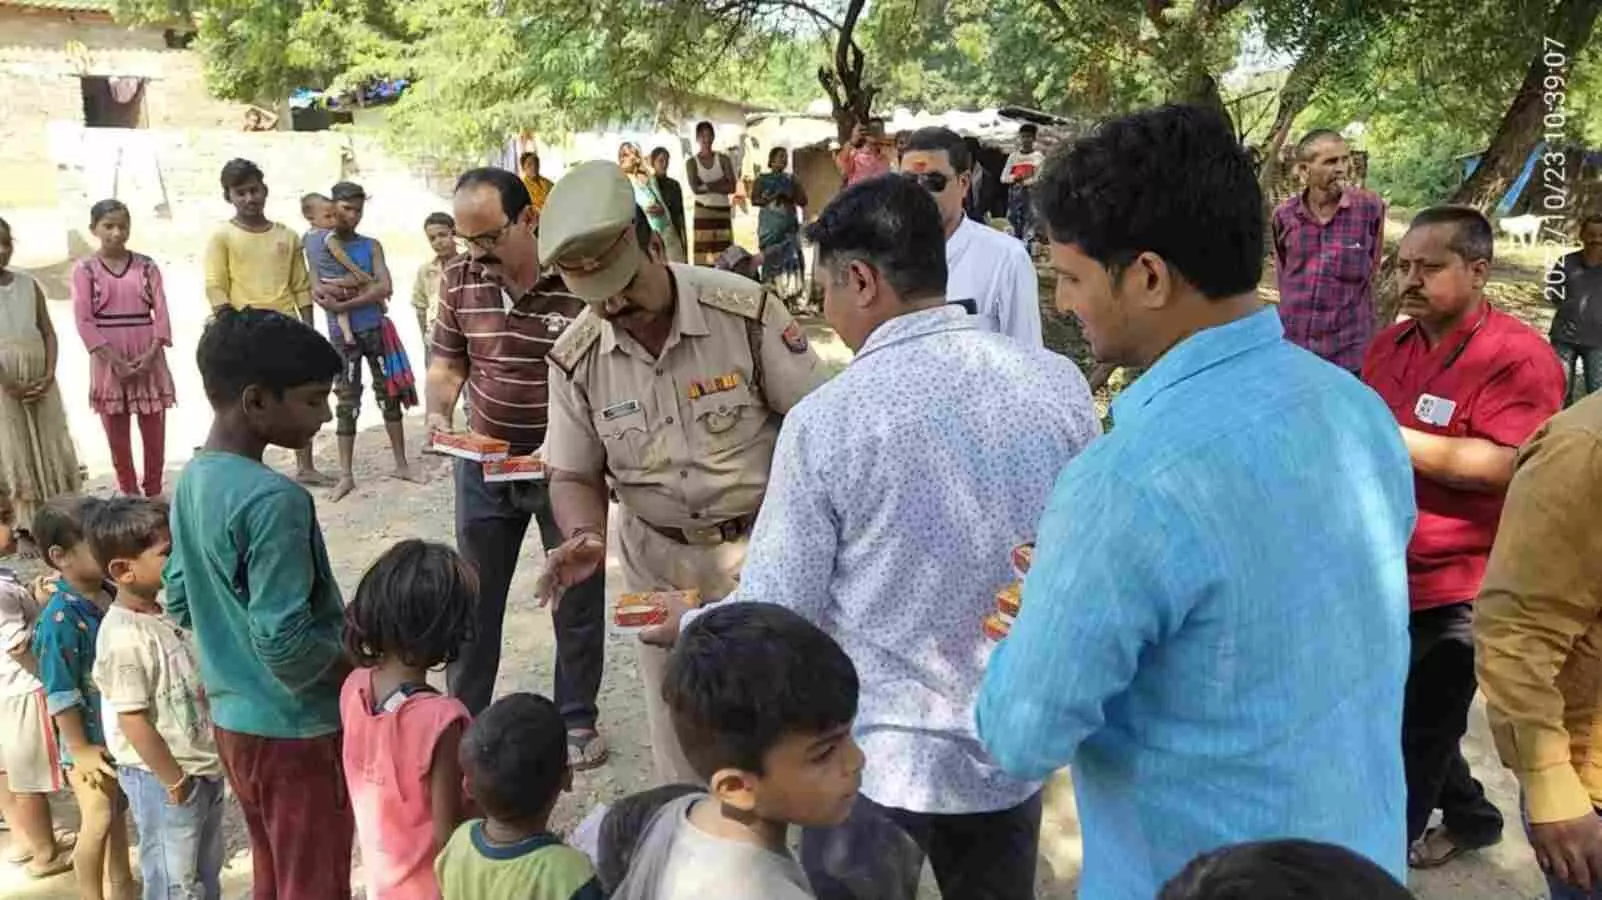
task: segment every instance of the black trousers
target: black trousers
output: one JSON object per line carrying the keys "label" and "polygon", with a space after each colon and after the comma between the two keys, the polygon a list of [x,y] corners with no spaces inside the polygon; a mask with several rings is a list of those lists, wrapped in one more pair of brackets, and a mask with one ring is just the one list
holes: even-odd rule
{"label": "black trousers", "polygon": [[[475,716],[490,704],[498,671],[507,596],[530,520],[537,521],[543,546],[553,549],[563,541],[553,515],[546,481],[485,483],[480,463],[457,459],[455,466],[455,505],[457,542],[460,553],[476,568],[480,582],[475,636],[447,671],[448,688]],[[593,728],[598,715],[596,703],[603,671],[605,634],[604,570],[567,591],[553,616],[556,644],[554,700],[569,728]]]}
{"label": "black trousers", "polygon": [[1435,808],[1443,811],[1443,824],[1457,839],[1477,845],[1493,843],[1502,834],[1503,815],[1486,799],[1482,785],[1473,777],[1460,749],[1476,687],[1471,603],[1464,602],[1413,612],[1410,623],[1411,665],[1405,691],[1402,738],[1407,788],[1408,843],[1421,837]]}
{"label": "black trousers", "polygon": [[818,900],[915,900],[925,856],[930,860],[942,897],[946,900],[1033,900],[1043,797],[1039,792],[1019,806],[994,812],[969,814],[928,814],[881,806],[860,794],[847,822],[830,829],[804,829],[801,845],[801,861]]}

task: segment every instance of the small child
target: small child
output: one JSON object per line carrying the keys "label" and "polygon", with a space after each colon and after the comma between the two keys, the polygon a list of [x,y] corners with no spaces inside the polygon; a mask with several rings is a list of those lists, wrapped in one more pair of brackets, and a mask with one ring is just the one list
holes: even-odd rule
{"label": "small child", "polygon": [[1157,900],[1281,900],[1286,897],[1301,900],[1411,900],[1412,894],[1378,865],[1344,847],[1301,840],[1278,840],[1234,845],[1199,855],[1162,888]]}
{"label": "small child", "polygon": [[224,862],[223,817],[223,772],[214,737],[212,722],[190,639],[164,616],[159,597],[171,544],[166,505],[141,499],[119,498],[105,502],[87,514],[84,524],[95,559],[117,587],[115,604],[106,612],[99,633],[93,677],[101,692],[108,746],[118,763],[118,781],[130,802],[139,837],[139,855],[146,898],[175,896],[221,900],[220,873]]}
{"label": "small child", "polygon": [[443,545],[408,539],[392,547],[363,576],[353,602],[345,610],[344,647],[359,668],[346,679],[341,696],[344,772],[352,800],[370,900],[426,900],[440,896],[432,863],[466,816],[458,747],[471,714],[460,700],[440,693],[427,683],[427,672],[452,662],[471,635],[477,590],[477,577],[455,551]]}
{"label": "small child", "polygon": [[418,269],[414,282],[412,299],[425,352],[425,365],[431,358],[432,326],[436,315],[444,276],[444,267],[459,254],[455,233],[455,221],[448,213],[435,212],[428,215],[424,222],[424,233],[434,257]]}
{"label": "small child", "polygon": [[126,800],[117,783],[115,766],[105,746],[100,695],[91,676],[100,624],[113,599],[103,586],[104,575],[86,540],[83,522],[103,501],[88,498],[72,500],[62,498],[46,504],[35,517],[34,534],[47,562],[58,574],[35,631],[32,648],[61,747],[61,759],[80,811],[81,821],[74,860],[79,896],[85,900],[102,900],[107,881],[113,898],[134,898],[138,888],[130,869],[126,823]]}
{"label": "small child", "polygon": [[697,618],[681,636],[668,663],[662,690],[686,759],[707,782],[707,790],[664,804],[635,848],[627,876],[612,897],[630,900],[800,900],[814,896],[804,873],[787,850],[789,826],[830,827],[846,821],[856,799],[865,757],[849,731],[857,709],[859,682],[852,662],[832,638],[793,612],[774,604],[743,602],[713,608]]}
{"label": "small child", "polygon": [[[30,644],[41,609],[32,592],[11,569],[0,566],[0,717],[6,727],[0,730],[0,810],[13,831],[13,851],[5,860],[16,865],[26,864],[25,873],[34,878],[43,878],[71,870],[71,843],[59,844],[54,833],[48,795],[64,788],[45,698]],[[0,557],[12,555],[17,549],[15,510],[8,494],[0,489]]]}
{"label": "small child", "polygon": [[[337,223],[334,204],[331,198],[321,193],[311,192],[301,196],[301,211],[308,228],[302,239],[302,244],[309,256],[314,236],[320,242],[325,238],[326,234],[334,229]],[[340,313],[335,316],[338,335],[343,335],[343,339],[346,344],[353,343],[349,313]],[[308,257],[307,264],[308,272],[316,272],[314,262]]]}
{"label": "small child", "polygon": [[656,787],[628,796],[612,804],[601,819],[595,853],[595,867],[603,892],[609,896],[616,891],[627,875],[640,840],[659,811],[669,803],[692,794],[704,795],[704,789],[696,785],[670,784]]}
{"label": "small child", "polygon": [[167,613],[177,625],[191,631],[224,769],[249,829],[255,890],[260,897],[349,898],[354,821],[340,764],[339,694],[349,669],[340,640],[344,607],[309,491],[261,462],[266,445],[305,448],[330,417],[327,398],[340,367],[339,354],[318,332],[298,320],[264,310],[219,308],[200,339],[196,358],[214,418],[205,446],[183,470],[173,496],[170,520],[172,548],[164,575]]}
{"label": "small child", "polygon": [[549,819],[560,794],[571,788],[571,771],[568,764],[566,726],[554,702],[534,694],[518,693],[497,700],[472,723],[461,743],[460,759],[470,797],[486,814],[459,827],[437,859],[436,871],[444,900],[597,900],[603,896],[590,862],[581,852],[565,845],[549,831]]}

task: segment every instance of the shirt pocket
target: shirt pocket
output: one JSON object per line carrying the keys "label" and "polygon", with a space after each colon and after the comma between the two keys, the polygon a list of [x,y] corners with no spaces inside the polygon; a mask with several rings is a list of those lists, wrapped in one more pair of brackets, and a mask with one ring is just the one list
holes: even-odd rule
{"label": "shirt pocket", "polygon": [[715,453],[748,445],[757,439],[768,417],[768,410],[756,401],[746,384],[741,383],[728,390],[704,395],[691,401],[693,442],[698,450]]}
{"label": "shirt pocket", "polygon": [[635,409],[609,418],[604,411],[595,415],[593,420],[596,431],[604,445],[608,468],[612,470],[641,468],[650,435],[650,423],[643,405],[636,405]]}
{"label": "shirt pocket", "polygon": [[1368,279],[1374,267],[1374,249],[1370,238],[1364,236],[1352,237],[1331,236],[1327,252],[1332,255],[1331,270],[1334,277],[1342,281],[1357,283]]}

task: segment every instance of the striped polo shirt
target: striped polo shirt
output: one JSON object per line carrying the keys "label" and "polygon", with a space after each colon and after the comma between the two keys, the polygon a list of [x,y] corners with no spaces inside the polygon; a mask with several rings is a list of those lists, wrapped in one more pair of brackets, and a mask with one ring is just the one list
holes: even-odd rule
{"label": "striped polo shirt", "polygon": [[544,358],[562,332],[584,308],[583,300],[567,292],[559,275],[544,275],[529,292],[515,299],[511,289],[464,254],[446,264],[439,307],[432,334],[432,351],[439,358],[465,360],[468,364],[469,425],[475,432],[511,442],[514,454],[532,452],[543,443],[548,420],[547,364]]}

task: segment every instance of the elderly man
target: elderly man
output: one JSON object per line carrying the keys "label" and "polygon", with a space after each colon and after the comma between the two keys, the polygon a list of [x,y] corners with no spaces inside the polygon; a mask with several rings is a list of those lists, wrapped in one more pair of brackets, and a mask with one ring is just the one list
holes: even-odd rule
{"label": "elderly man", "polygon": [[915,180],[935,197],[943,228],[947,275],[945,294],[949,302],[964,304],[978,317],[978,326],[987,331],[1006,334],[1033,347],[1043,346],[1038,279],[1028,252],[1019,240],[967,218],[962,207],[970,187],[973,161],[968,146],[960,136],[946,128],[930,127],[912,132],[901,155],[901,176]]}
{"label": "elderly man", "polygon": [[[469,251],[446,266],[433,334],[427,393],[429,431],[451,431],[454,410],[464,391],[470,396],[468,421],[474,432],[508,441],[517,455],[536,451],[546,440],[548,394],[546,356],[567,325],[584,308],[580,299],[565,292],[558,278],[542,277],[534,234],[538,219],[523,182],[516,174],[493,167],[469,171],[458,180],[454,202],[456,227]],[[537,521],[543,546],[554,549],[563,539],[551,507],[550,490],[545,482],[485,482],[480,462],[455,461],[455,512],[457,544],[480,578],[475,636],[447,671],[449,687],[475,714],[489,705],[498,671],[506,599],[529,524]],[[604,658],[604,584],[599,571],[575,588],[553,617],[557,645],[554,696],[569,730],[570,759],[577,769],[603,764],[608,749],[596,729],[598,694]]]}
{"label": "elderly man", "polygon": [[[553,189],[544,213],[539,247],[589,309],[550,352],[551,426],[546,453],[553,505],[565,542],[551,554],[538,593],[551,600],[599,570],[606,557],[609,485],[620,501],[618,546],[626,592],[697,590],[709,601],[731,592],[744,561],[748,534],[765,494],[780,418],[823,380],[824,373],[805,336],[779,301],[753,282],[727,272],[668,263],[620,168],[612,163],[590,162],[571,170]],[[664,781],[697,782],[694,770],[682,756],[660,693],[667,653],[642,645],[638,651],[656,774]],[[561,599],[557,615],[572,601]]]}
{"label": "elderly man", "polygon": [[1350,148],[1337,132],[1315,129],[1298,142],[1296,169],[1306,185],[1303,192],[1286,200],[1273,212],[1272,231],[1277,283],[1280,296],[1280,315],[1287,339],[1350,372],[1357,373],[1376,327],[1372,285],[1382,257],[1386,204],[1377,195],[1346,183],[1351,164]]}
{"label": "elderly man", "polygon": [[[1038,780],[1009,776],[978,746],[973,706],[990,648],[982,624],[1010,573],[1010,549],[1030,539],[1057,474],[1099,431],[1088,388],[1076,366],[1059,355],[984,332],[970,315],[946,302],[940,210],[924,190],[901,178],[866,181],[838,195],[808,232],[818,249],[825,317],[857,355],[846,371],[787,416],[775,459],[768,504],[759,519],[736,599],[783,604],[819,624],[842,644],[858,668],[863,688],[855,731],[867,759],[858,805],[844,826],[805,834],[801,855],[814,890],[824,900],[851,898],[864,880],[878,887],[866,896],[911,898],[926,853],[945,897],[1030,898],[1033,893],[1041,805]],[[898,826],[916,843],[913,865],[896,868],[895,845],[880,838]]]}
{"label": "elderly man", "polygon": [[989,664],[978,709],[979,734],[1003,767],[1019,778],[1040,778],[1071,762],[1085,842],[1083,900],[1146,900],[1197,854],[1234,842],[1296,837],[1343,845],[1404,877],[1400,720],[1407,659],[1405,546],[1415,518],[1406,449],[1382,403],[1362,384],[1284,341],[1278,317],[1258,300],[1263,222],[1260,193],[1248,158],[1223,118],[1195,107],[1164,107],[1112,121],[1049,162],[1036,189],[1058,279],[1058,307],[1079,316],[1098,360],[1150,368],[1113,403],[1116,428],[1061,473],[1043,518],[1019,618]]}

